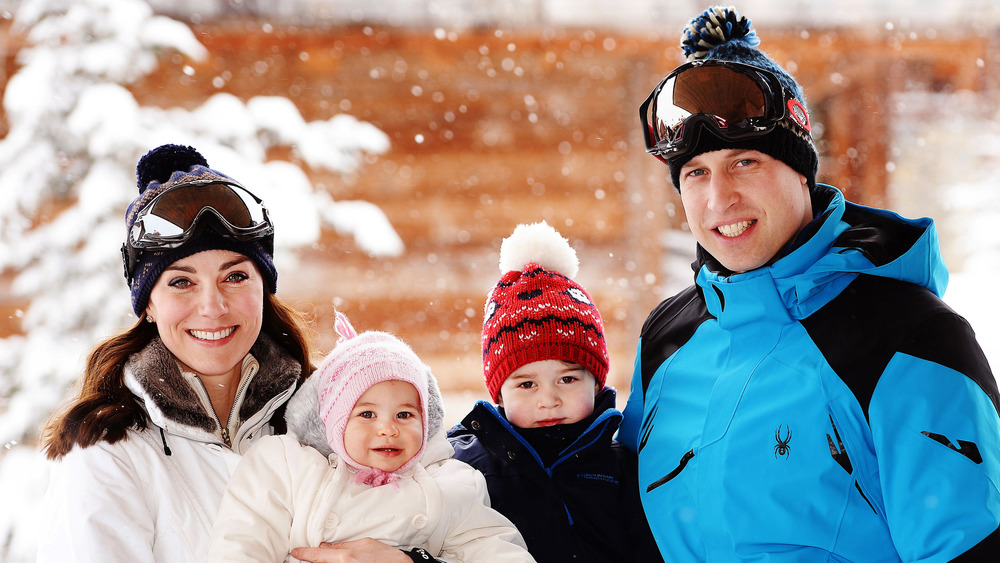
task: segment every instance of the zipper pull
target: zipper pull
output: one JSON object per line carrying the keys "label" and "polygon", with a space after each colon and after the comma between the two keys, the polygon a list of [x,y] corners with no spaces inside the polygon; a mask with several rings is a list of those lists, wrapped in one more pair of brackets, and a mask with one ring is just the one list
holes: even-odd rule
{"label": "zipper pull", "polygon": [[221,430],[221,435],[226,446],[232,449],[232,443],[229,434],[228,428],[223,427]]}

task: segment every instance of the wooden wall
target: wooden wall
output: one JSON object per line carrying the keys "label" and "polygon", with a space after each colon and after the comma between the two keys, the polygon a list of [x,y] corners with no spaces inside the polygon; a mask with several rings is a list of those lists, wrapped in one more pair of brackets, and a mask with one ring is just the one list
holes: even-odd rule
{"label": "wooden wall", "polygon": [[[300,251],[301,269],[281,274],[279,293],[314,316],[322,348],[333,346],[332,313],[334,305],[352,317],[358,329],[389,329],[406,339],[435,369],[444,388],[481,390],[479,336],[485,295],[496,281],[499,243],[518,223],[546,220],[571,240],[581,257],[580,281],[591,291],[604,316],[612,358],[612,384],[627,390],[637,333],[647,312],[674,287],[685,284],[667,264],[669,238],[683,228],[682,212],[664,166],[643,153],[636,109],[661,76],[678,63],[676,40],[580,30],[501,32],[488,29],[462,32],[364,27],[262,29],[252,22],[193,26],[212,57],[200,65],[167,54],[158,73],[132,88],[140,104],[195,107],[217,92],[229,92],[245,99],[257,95],[287,95],[309,121],[346,113],[373,124],[391,136],[391,151],[369,159],[356,177],[342,178],[311,170],[312,179],[339,200],[364,199],[381,206],[408,246],[404,256],[393,259],[372,259],[356,250],[352,242],[328,231],[317,246]],[[911,40],[838,30],[759,30],[766,51],[792,71],[804,86],[820,136],[821,180],[840,186],[854,201],[885,207],[891,93],[905,88],[982,89],[991,59],[987,38]]]}

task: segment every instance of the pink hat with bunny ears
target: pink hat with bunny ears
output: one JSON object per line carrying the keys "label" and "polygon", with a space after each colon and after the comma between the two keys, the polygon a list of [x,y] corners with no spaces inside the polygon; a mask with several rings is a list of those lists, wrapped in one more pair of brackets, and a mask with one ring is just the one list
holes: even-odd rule
{"label": "pink hat with bunny ears", "polygon": [[[358,335],[344,313],[336,312],[335,328],[340,337],[336,346],[323,361],[314,376],[318,378],[318,391],[319,413],[326,428],[326,437],[332,449],[340,459],[358,472],[356,480],[376,486],[395,481],[397,475],[417,463],[426,444],[428,431],[428,378],[430,370],[405,343],[389,333],[369,330]],[[419,396],[423,429],[423,439],[420,450],[395,472],[389,473],[359,464],[347,454],[344,443],[344,432],[351,413],[359,398],[375,384],[393,380],[407,382],[414,386]]]}

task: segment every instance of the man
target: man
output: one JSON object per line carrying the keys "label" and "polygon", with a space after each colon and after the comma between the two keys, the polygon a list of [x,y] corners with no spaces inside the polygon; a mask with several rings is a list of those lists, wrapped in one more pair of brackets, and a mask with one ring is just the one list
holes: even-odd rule
{"label": "man", "polygon": [[760,50],[748,20],[717,6],[691,21],[681,44],[689,58],[660,83],[640,109],[648,151],[667,164],[698,246],[695,284],[659,305],[644,323],[619,439],[638,452],[640,490],[649,523],[666,561],[996,561],[1000,550],[1000,402],[996,382],[968,323],[941,301],[947,280],[932,220],[906,220],[893,213],[846,203],[838,190],[815,182],[818,159],[801,90],[795,79]]}

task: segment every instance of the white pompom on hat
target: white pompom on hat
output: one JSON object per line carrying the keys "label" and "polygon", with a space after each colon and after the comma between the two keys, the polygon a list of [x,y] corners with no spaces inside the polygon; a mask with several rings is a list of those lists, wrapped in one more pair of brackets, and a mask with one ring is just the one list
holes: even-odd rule
{"label": "white pompom on hat", "polygon": [[546,270],[558,272],[571,279],[576,277],[579,267],[579,260],[575,251],[564,237],[544,221],[536,223],[518,225],[510,236],[503,241],[500,251],[499,266],[501,274],[522,270],[526,264],[534,262]]}

